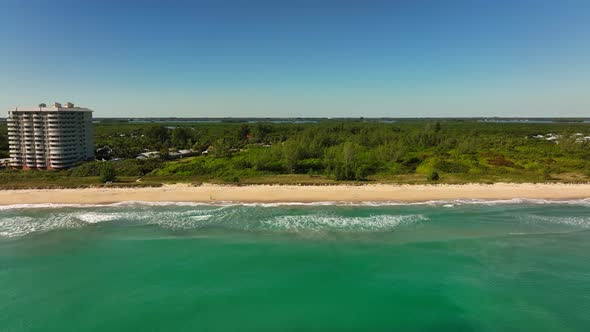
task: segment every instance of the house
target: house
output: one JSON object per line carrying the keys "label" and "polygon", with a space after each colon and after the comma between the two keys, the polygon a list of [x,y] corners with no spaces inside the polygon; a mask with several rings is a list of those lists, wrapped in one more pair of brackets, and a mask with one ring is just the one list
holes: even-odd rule
{"label": "house", "polygon": [[182,157],[182,155],[178,152],[169,152],[168,155],[169,158],[172,159],[178,159]]}
{"label": "house", "polygon": [[[155,158],[159,158],[160,156],[160,152],[156,151],[150,151],[142,153],[136,158],[139,159],[144,159]],[[138,158],[140,157],[145,157],[143,158]]]}
{"label": "house", "polygon": [[193,156],[197,154],[197,152],[191,149],[183,149],[178,151],[181,155],[181,157],[186,157]]}
{"label": "house", "polygon": [[8,158],[4,158],[0,159],[0,168],[6,168],[10,166],[10,160],[12,159]]}

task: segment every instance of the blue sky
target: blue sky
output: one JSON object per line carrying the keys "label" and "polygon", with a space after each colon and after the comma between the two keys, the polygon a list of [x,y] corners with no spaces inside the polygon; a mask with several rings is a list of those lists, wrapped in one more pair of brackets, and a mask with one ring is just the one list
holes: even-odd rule
{"label": "blue sky", "polygon": [[40,102],[71,101],[94,109],[97,117],[156,116],[236,116],[294,117],[299,116],[352,117],[534,116],[590,116],[590,0],[516,0],[300,1],[213,0],[209,1],[156,1],[0,0],[0,109],[6,111],[17,106],[32,106]]}

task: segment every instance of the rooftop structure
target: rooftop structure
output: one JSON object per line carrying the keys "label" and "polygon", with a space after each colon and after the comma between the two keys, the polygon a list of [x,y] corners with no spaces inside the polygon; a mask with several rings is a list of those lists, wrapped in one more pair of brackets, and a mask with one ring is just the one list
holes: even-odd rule
{"label": "rooftop structure", "polygon": [[92,126],[92,110],[85,108],[76,107],[71,103],[67,103],[63,106],[59,103],[55,103],[49,108],[42,102],[38,107],[28,108],[18,108],[8,112],[8,127],[9,149],[11,161],[9,166],[26,169],[61,169],[72,167],[77,161],[94,159],[94,150]]}

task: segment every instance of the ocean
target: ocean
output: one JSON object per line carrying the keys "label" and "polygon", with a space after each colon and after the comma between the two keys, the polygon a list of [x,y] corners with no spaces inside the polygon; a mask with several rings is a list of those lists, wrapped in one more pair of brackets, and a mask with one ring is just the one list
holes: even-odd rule
{"label": "ocean", "polygon": [[556,202],[521,200],[487,202],[481,201],[432,202],[417,204],[329,204],[235,204],[145,203],[133,202],[99,206],[85,205],[21,205],[0,207],[0,332],[30,331],[590,331],[590,200]]}

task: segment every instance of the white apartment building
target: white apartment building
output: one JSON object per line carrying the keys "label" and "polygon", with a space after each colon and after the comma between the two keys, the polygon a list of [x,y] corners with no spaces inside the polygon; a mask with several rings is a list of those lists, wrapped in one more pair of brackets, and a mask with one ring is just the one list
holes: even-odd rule
{"label": "white apartment building", "polygon": [[10,166],[25,169],[62,169],[71,167],[78,161],[94,159],[94,149],[92,123],[92,110],[85,108],[74,107],[73,103],[67,103],[63,106],[59,103],[54,103],[52,107],[48,107],[44,104],[40,104],[38,108],[18,108],[9,112],[7,121],[9,142]]}

